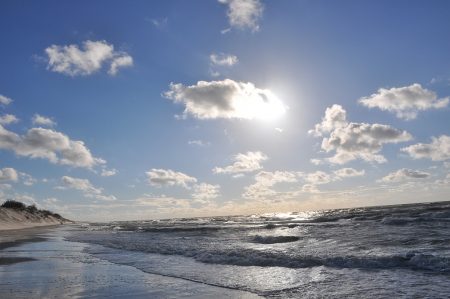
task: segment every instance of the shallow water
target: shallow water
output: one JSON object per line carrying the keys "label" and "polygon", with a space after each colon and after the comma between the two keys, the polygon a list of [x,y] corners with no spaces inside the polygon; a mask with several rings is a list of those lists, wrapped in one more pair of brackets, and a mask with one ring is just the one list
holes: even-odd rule
{"label": "shallow water", "polygon": [[14,263],[0,263],[0,298],[11,299],[52,298],[173,298],[238,298],[245,299],[258,298],[256,294],[193,282],[183,279],[145,273],[134,267],[112,263],[88,253],[89,244],[65,241],[65,237],[72,232],[74,228],[65,226],[51,229],[40,229],[33,232],[18,231],[12,236],[8,235],[12,232],[0,232],[0,237],[22,238],[24,242],[10,242],[7,247],[0,251],[0,259],[7,259],[14,260]]}
{"label": "shallow water", "polygon": [[267,297],[320,297],[394,297],[447,298],[450,294],[450,202],[335,210],[311,212],[222,217],[178,219],[150,221],[101,223],[84,225],[82,230],[69,235],[68,240],[92,244],[85,250],[95,257],[118,264],[132,266],[145,272],[188,280],[225,288],[243,290]]}

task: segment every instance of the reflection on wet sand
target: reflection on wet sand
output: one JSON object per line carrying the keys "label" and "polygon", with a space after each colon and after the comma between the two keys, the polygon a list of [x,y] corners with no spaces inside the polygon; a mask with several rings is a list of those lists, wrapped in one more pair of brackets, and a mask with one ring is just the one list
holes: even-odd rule
{"label": "reflection on wet sand", "polygon": [[[85,252],[86,244],[64,241],[64,237],[73,228],[67,227],[58,228],[46,229],[9,233],[0,231],[0,242],[4,244],[8,242],[8,246],[4,245],[0,255],[0,259],[12,262],[7,264],[0,264],[0,298],[63,298],[67,297],[76,298],[80,297],[123,298],[173,298],[177,297],[188,298],[210,298],[215,296],[222,298],[257,298],[254,294],[238,291],[225,289],[179,279],[145,273],[132,267],[113,264],[94,257]],[[14,243],[14,239],[23,241]],[[21,263],[11,263],[15,260]]]}

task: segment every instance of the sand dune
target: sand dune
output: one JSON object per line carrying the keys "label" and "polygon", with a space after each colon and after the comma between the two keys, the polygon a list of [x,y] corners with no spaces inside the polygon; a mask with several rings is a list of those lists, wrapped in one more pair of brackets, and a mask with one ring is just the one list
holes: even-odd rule
{"label": "sand dune", "polygon": [[71,222],[65,219],[60,219],[52,215],[45,215],[41,213],[31,213],[25,210],[17,210],[5,208],[0,208],[0,230],[20,229],[41,226],[57,225]]}

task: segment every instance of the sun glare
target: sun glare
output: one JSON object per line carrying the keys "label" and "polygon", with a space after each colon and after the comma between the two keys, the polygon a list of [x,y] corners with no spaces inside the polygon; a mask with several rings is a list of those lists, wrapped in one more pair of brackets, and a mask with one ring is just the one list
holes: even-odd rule
{"label": "sun glare", "polygon": [[282,117],[286,112],[287,108],[281,100],[272,92],[268,91],[265,95],[266,97],[263,101],[259,101],[257,106],[250,109],[254,109],[253,114],[256,119],[264,121],[274,121]]}

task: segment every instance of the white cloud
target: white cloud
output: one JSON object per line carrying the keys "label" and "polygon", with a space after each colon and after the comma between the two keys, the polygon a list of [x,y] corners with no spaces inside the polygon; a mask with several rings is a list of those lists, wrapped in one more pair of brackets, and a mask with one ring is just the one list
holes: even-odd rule
{"label": "white cloud", "polygon": [[303,185],[301,190],[302,192],[311,193],[318,193],[320,192],[318,188],[317,189],[317,185],[313,184],[306,184],[304,185]]}
{"label": "white cloud", "polygon": [[322,171],[317,171],[312,173],[306,174],[305,178],[304,176],[305,181],[311,184],[316,185],[322,184],[326,184],[332,181],[332,177],[328,174]]}
{"label": "white cloud", "polygon": [[114,58],[111,63],[110,68],[108,71],[108,74],[112,75],[116,75],[119,69],[120,68],[133,66],[133,60],[131,56],[125,55],[126,56],[122,56]]}
{"label": "white cloud", "polygon": [[278,183],[294,183],[298,181],[298,177],[303,174],[299,172],[281,171],[270,172],[262,171],[255,175],[255,183],[251,185],[246,187],[244,192],[242,196],[247,199],[255,200],[266,199],[274,196],[278,193],[271,188]]}
{"label": "white cloud", "polygon": [[413,159],[418,159],[425,158],[430,159],[433,161],[442,161],[450,159],[450,136],[445,135],[441,135],[441,136],[437,138],[432,136],[432,142],[429,144],[420,143],[409,146],[401,149],[401,151],[408,153]]}
{"label": "white cloud", "polygon": [[190,207],[190,201],[186,199],[180,199],[171,197],[147,195],[145,194],[134,201],[139,205],[149,207],[155,210],[162,211],[169,210],[182,209],[186,209]]}
{"label": "white cloud", "polygon": [[228,79],[220,81],[199,81],[196,85],[186,86],[182,84],[170,84],[170,90],[164,93],[165,97],[177,103],[184,104],[185,108],[184,112],[184,116],[190,115],[199,119],[211,119],[222,118],[229,119],[233,118],[244,119],[266,119],[275,118],[283,114],[286,110],[285,106],[269,89],[260,89],[256,87],[251,83],[238,82]]}
{"label": "white cloud", "polygon": [[2,168],[4,169],[0,169],[0,182],[14,181],[15,183],[18,179],[18,175],[17,171],[13,168]]}
{"label": "white cloud", "polygon": [[216,198],[220,195],[220,186],[218,185],[213,185],[205,183],[202,183],[194,185],[194,192],[192,195],[193,198],[200,201],[203,201]]}
{"label": "white cloud", "polygon": [[213,170],[214,173],[226,173],[235,174],[252,172],[258,170],[262,169],[261,163],[269,158],[266,155],[259,151],[253,152],[250,151],[246,153],[239,153],[233,157],[234,163],[231,165],[222,168],[220,167],[215,167]]}
{"label": "white cloud", "polygon": [[397,182],[412,178],[415,179],[422,179],[430,177],[430,173],[414,170],[403,168],[391,173],[379,180],[381,182]]}
{"label": "white cloud", "polygon": [[276,195],[278,193],[270,187],[262,184],[260,184],[256,183],[249,186],[245,187],[245,191],[242,195],[243,198],[253,200],[258,200],[267,199]]}
{"label": "white cloud", "polygon": [[31,186],[35,184],[38,181],[30,175],[26,173],[22,172],[19,173],[22,183],[27,186]]}
{"label": "white cloud", "polygon": [[13,100],[10,98],[0,94],[0,104],[5,105],[9,105]]}
{"label": "white cloud", "polygon": [[16,123],[20,120],[17,117],[11,114],[6,114],[2,116],[0,116],[0,124],[2,125],[6,125],[14,123]]}
{"label": "white cloud", "polygon": [[228,5],[227,15],[229,20],[230,26],[235,27],[241,29],[250,29],[253,31],[259,30],[259,20],[262,16],[264,8],[262,4],[259,0],[219,0],[219,2]]}
{"label": "white cloud", "polygon": [[275,129],[274,127],[274,130],[280,133],[282,133],[284,130],[281,128],[276,127]]}
{"label": "white cloud", "polygon": [[335,175],[341,178],[344,177],[351,177],[362,176],[365,174],[365,170],[361,170],[359,171],[355,169],[351,168],[342,168],[335,171],[334,172]]}
{"label": "white cloud", "polygon": [[280,192],[273,189],[273,186],[279,183],[295,183],[301,181],[305,182],[300,191],[304,193],[318,193],[320,192],[317,187],[319,185],[327,184],[334,181],[339,180],[343,177],[359,176],[364,174],[364,170],[358,171],[351,168],[345,168],[338,170],[332,175],[322,171],[317,171],[310,173],[306,173],[290,171],[277,171],[273,172],[261,171],[255,177],[256,183],[246,187],[242,198],[257,200],[272,198],[278,200],[297,197],[299,195],[298,191],[294,191]]}
{"label": "white cloud", "polygon": [[221,75],[221,73],[211,68],[210,68],[209,72],[212,77],[217,77]]}
{"label": "white cloud", "polygon": [[214,53],[210,55],[210,60],[211,64],[219,66],[232,66],[239,62],[237,56],[223,53],[216,54]]}
{"label": "white cloud", "polygon": [[316,125],[314,130],[310,130],[309,133],[316,136],[322,136],[327,133],[329,136],[323,138],[321,148],[327,152],[334,151],[335,155],[327,159],[330,163],[343,164],[356,159],[362,159],[366,161],[373,161],[379,163],[387,162],[385,157],[379,154],[384,144],[402,142],[410,140],[412,137],[408,132],[396,129],[388,125],[359,123],[347,123],[345,110],[339,105],[334,105],[327,109],[322,122]]}
{"label": "white cloud", "polygon": [[153,18],[154,19],[147,19],[153,26],[159,29],[165,28],[168,24],[168,19],[166,16],[165,18],[161,18],[157,19]]}
{"label": "white cloud", "polygon": [[209,142],[204,141],[200,140],[189,140],[188,143],[190,145],[194,145],[198,146],[203,147],[211,145],[211,143]]}
{"label": "white cloud", "polygon": [[106,163],[101,159],[93,157],[82,141],[76,141],[69,139],[69,137],[60,132],[49,129],[39,128],[31,128],[26,134],[21,136],[11,131],[6,130],[3,126],[0,125],[0,149],[4,149],[11,150],[20,156],[24,156],[32,158],[41,158],[49,160],[50,162],[77,167],[91,168],[96,165]]}
{"label": "white cloud", "polygon": [[68,176],[62,176],[61,180],[63,184],[63,187],[58,189],[73,189],[81,191],[85,197],[108,201],[116,200],[115,196],[111,195],[103,195],[103,189],[94,187],[88,179],[84,179],[76,178]]}
{"label": "white cloud", "polygon": [[310,162],[315,165],[319,165],[323,164],[323,161],[319,159],[310,159]]}
{"label": "white cloud", "polygon": [[56,122],[55,122],[50,118],[44,116],[38,115],[40,114],[35,114],[32,119],[32,123],[35,125],[38,125],[47,126],[51,127],[56,125]]}
{"label": "white cloud", "polygon": [[57,203],[59,200],[57,198],[51,197],[52,198],[47,198],[43,200],[44,204],[49,205],[51,205]]}
{"label": "white cloud", "polygon": [[267,186],[272,186],[277,183],[285,182],[290,183],[297,182],[297,178],[303,174],[299,172],[283,171],[278,171],[270,172],[266,171],[262,171],[257,174],[256,173],[255,179],[257,183],[263,184]]}
{"label": "white cloud", "polygon": [[197,179],[181,172],[177,172],[169,169],[150,169],[152,170],[146,173],[149,183],[152,185],[160,187],[165,186],[172,186],[177,185],[189,189],[189,184],[197,182]]}
{"label": "white cloud", "polygon": [[48,64],[47,68],[52,71],[71,76],[85,75],[89,75],[98,71],[105,65],[109,65],[109,69],[108,73],[111,75],[115,75],[119,68],[133,65],[133,58],[125,52],[119,52],[114,50],[114,46],[104,41],[92,41],[88,40],[83,42],[81,49],[78,45],[71,45],[65,46],[53,45],[45,49],[45,51],[48,56]]}
{"label": "white cloud", "polygon": [[117,174],[117,170],[115,169],[102,169],[101,172],[101,176],[106,177],[113,176]]}
{"label": "white cloud", "polygon": [[96,188],[92,185],[88,179],[81,179],[67,176],[63,176],[61,180],[62,180],[63,185],[67,188],[75,189],[81,191],[89,193],[98,194],[102,194],[101,189],[97,188]]}
{"label": "white cloud", "polygon": [[342,128],[348,125],[346,113],[342,106],[335,104],[331,107],[326,108],[325,115],[322,119],[322,122],[315,125],[315,128],[307,132],[317,137],[323,136],[324,133],[329,133],[338,128]]}
{"label": "white cloud", "polygon": [[446,107],[448,105],[450,98],[448,97],[441,99],[438,98],[435,92],[425,89],[419,84],[416,83],[409,86],[388,89],[380,88],[378,92],[366,97],[361,98],[358,102],[369,108],[379,108],[379,109],[395,113],[397,117],[407,120],[411,120],[416,118],[419,111],[422,111],[434,108],[437,109]]}

